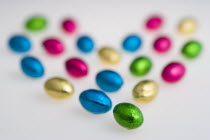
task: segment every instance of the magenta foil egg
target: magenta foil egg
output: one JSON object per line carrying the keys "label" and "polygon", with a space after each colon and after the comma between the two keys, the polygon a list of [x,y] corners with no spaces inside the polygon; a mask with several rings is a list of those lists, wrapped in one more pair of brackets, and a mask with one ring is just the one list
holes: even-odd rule
{"label": "magenta foil egg", "polygon": [[43,45],[47,53],[51,54],[52,55],[58,55],[64,52],[64,47],[63,43],[59,40],[55,38],[49,38],[43,41]]}
{"label": "magenta foil egg", "polygon": [[155,30],[159,29],[162,25],[163,20],[162,19],[160,16],[153,16],[149,18],[146,22],[146,28],[149,30]]}
{"label": "magenta foil egg", "polygon": [[70,34],[75,32],[77,27],[77,26],[76,22],[72,19],[65,19],[62,23],[62,28],[66,33],[70,33]]}
{"label": "magenta foil egg", "polygon": [[73,77],[78,78],[80,78],[86,76],[88,73],[88,67],[87,65],[84,61],[79,58],[72,58],[68,59],[65,63],[66,71],[69,72],[67,73]]}
{"label": "magenta foil egg", "polygon": [[166,65],[162,72],[162,79],[167,82],[172,83],[179,82],[177,81],[181,80],[184,75],[186,71],[186,69],[184,65],[178,62],[171,62],[173,63],[168,63],[170,64]]}
{"label": "magenta foil egg", "polygon": [[171,45],[171,41],[169,37],[163,36],[158,38],[157,38],[154,43],[153,46],[154,50],[160,53],[162,53],[166,52],[170,49]]}

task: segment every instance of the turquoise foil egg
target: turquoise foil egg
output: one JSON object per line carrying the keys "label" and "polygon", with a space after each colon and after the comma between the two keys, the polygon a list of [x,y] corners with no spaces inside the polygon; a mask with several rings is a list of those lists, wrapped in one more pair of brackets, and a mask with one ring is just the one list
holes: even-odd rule
{"label": "turquoise foil egg", "polygon": [[9,40],[8,44],[10,49],[15,52],[19,53],[23,53],[28,52],[31,48],[32,44],[31,46],[31,42],[29,38],[25,36],[21,35],[16,35],[12,36]]}
{"label": "turquoise foil egg", "polygon": [[123,49],[129,52],[135,52],[136,51],[141,47],[142,43],[142,39],[137,35],[133,34],[134,35],[130,35],[125,38],[122,43],[122,45]]}
{"label": "turquoise foil egg", "polygon": [[104,70],[100,72],[96,75],[96,82],[100,89],[101,89],[106,92],[115,92],[117,91],[122,87],[123,83],[123,78],[116,72],[109,70]]}
{"label": "turquoise foil egg", "polygon": [[92,89],[88,89],[90,90],[86,90],[81,93],[79,97],[79,100],[82,106],[88,111],[95,114],[100,114],[108,112],[112,107],[112,102],[110,98],[103,92],[98,90]]}
{"label": "turquoise foil egg", "polygon": [[44,67],[40,61],[36,58],[31,56],[27,56],[23,58],[22,57],[21,64],[21,68],[24,74],[28,76],[29,77],[35,78],[39,78],[43,76],[44,74]]}
{"label": "turquoise foil egg", "polygon": [[93,51],[94,49],[95,44],[94,43],[93,39],[90,37],[85,35],[80,37],[79,37],[76,44],[78,49],[82,52],[85,53],[89,53]]}

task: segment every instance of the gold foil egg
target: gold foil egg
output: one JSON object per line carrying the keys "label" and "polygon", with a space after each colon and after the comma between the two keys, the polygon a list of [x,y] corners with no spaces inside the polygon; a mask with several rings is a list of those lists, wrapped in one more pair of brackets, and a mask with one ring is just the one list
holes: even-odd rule
{"label": "gold foil egg", "polygon": [[118,53],[115,49],[108,47],[104,47],[100,49],[98,53],[99,57],[101,60],[103,62],[107,64],[111,64],[112,65],[116,64],[120,62],[121,57],[120,53]]}
{"label": "gold foil egg", "polygon": [[44,88],[47,94],[54,98],[59,99],[64,99],[68,98],[73,94],[74,90],[74,89],[71,83],[66,80],[62,78],[56,77],[49,79],[45,82]]}
{"label": "gold foil egg", "polygon": [[196,20],[195,20],[191,18],[187,18],[185,19],[184,19],[179,23],[178,28],[179,33],[184,34],[182,35],[187,35],[192,33],[196,31],[197,27],[197,23]]}
{"label": "gold foil egg", "polygon": [[142,80],[144,81],[139,81],[141,82],[137,83],[133,90],[133,97],[136,102],[141,103],[148,103],[154,99],[157,95],[159,89],[157,83],[151,80]]}

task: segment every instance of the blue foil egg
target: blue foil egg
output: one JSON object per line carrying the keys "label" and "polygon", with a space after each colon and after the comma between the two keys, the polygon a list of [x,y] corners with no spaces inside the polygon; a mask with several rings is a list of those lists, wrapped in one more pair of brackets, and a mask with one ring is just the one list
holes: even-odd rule
{"label": "blue foil egg", "polygon": [[88,111],[95,114],[100,114],[108,112],[112,107],[112,102],[110,98],[103,92],[98,90],[92,89],[88,89],[90,90],[86,90],[81,93],[79,97],[79,100],[82,106]]}
{"label": "blue foil egg", "polygon": [[44,68],[42,64],[37,58],[29,56],[25,56],[27,57],[22,58],[21,63],[21,68],[24,74],[30,77],[34,78],[38,78],[43,76],[44,74]]}
{"label": "blue foil egg", "polygon": [[31,48],[32,44],[31,46],[31,42],[29,38],[25,36],[21,35],[14,35],[16,36],[12,36],[9,40],[9,43],[8,43],[11,50],[13,50],[15,52],[19,53],[23,53],[28,52]]}
{"label": "blue foil egg", "polygon": [[90,53],[94,48],[94,41],[88,36],[83,36],[79,37],[79,39],[77,41],[77,46],[80,51],[84,53]]}
{"label": "blue foil egg", "polygon": [[134,52],[138,50],[141,46],[142,45],[142,41],[140,37],[136,35],[130,35],[128,36],[123,40],[122,45],[123,49],[129,52]]}
{"label": "blue foil egg", "polygon": [[109,70],[104,70],[100,72],[99,72],[96,77],[96,82],[97,84],[100,88],[101,89],[106,92],[115,92],[119,90],[123,84],[123,80],[121,76],[116,72]]}

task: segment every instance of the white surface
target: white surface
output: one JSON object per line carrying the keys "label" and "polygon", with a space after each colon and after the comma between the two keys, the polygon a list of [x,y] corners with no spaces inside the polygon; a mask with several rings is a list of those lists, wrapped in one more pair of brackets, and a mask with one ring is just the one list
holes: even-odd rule
{"label": "white surface", "polygon": [[[98,139],[103,140],[111,139],[116,140],[136,139],[141,140],[210,140],[210,125],[209,121],[210,117],[210,92],[209,94],[210,86],[210,67],[209,63],[210,57],[210,44],[209,39],[210,35],[209,0],[199,0],[176,0],[172,1],[166,0],[138,0],[134,1],[128,0],[118,0],[88,1],[76,0],[56,1],[48,0],[20,1],[0,0],[0,17],[1,21],[0,28],[0,134],[0,140],[58,140],[83,139],[94,140]],[[103,115],[94,115],[87,112],[82,108],[78,101],[78,96],[81,91],[90,88],[97,88],[94,78],[97,71],[106,68],[98,59],[95,52],[86,56],[79,53],[75,48],[75,40],[78,35],[68,36],[62,33],[59,27],[61,20],[67,16],[72,16],[76,18],[79,24],[79,29],[78,34],[90,34],[95,40],[98,48],[103,45],[109,45],[115,47],[122,52],[123,60],[119,66],[110,67],[119,72],[124,78],[125,83],[122,89],[117,93],[109,94],[113,102],[113,106],[120,102],[130,102],[136,104],[141,109],[144,114],[145,120],[144,124],[139,129],[133,130],[127,130],[121,127],[115,122],[111,111]],[[36,80],[28,78],[20,72],[19,63],[20,59],[23,55],[14,54],[8,49],[7,44],[8,38],[13,34],[24,33],[23,25],[26,18],[32,15],[40,13],[47,16],[50,24],[48,30],[41,34],[29,34],[33,42],[33,50],[29,53],[41,59],[46,69],[46,75],[41,79]],[[72,98],[62,101],[58,101],[47,96],[43,90],[43,82],[53,76],[59,76],[64,77],[71,81],[75,86],[76,91]],[[144,105],[137,104],[132,100],[131,91],[133,86],[142,79],[151,79],[155,80],[159,83],[160,89],[159,95],[152,103]],[[176,84],[170,85],[161,81],[160,77],[160,73],[163,66],[173,60],[178,60],[184,63],[187,68],[187,73],[182,81]],[[86,78],[79,80],[73,79],[66,74],[63,64],[66,58],[77,55],[85,59],[90,67],[90,75]],[[130,61],[141,54],[149,56],[153,59],[154,66],[151,72],[146,76],[142,78],[136,78],[130,75],[128,68]],[[41,40],[50,36],[55,36],[61,38],[66,45],[67,50],[63,56],[59,57],[51,57],[46,55],[41,46]],[[204,48],[201,57],[193,61],[189,61],[181,57],[179,53],[182,44],[189,39],[196,39],[202,41]],[[141,50],[136,53],[132,54],[125,53],[120,47],[121,39],[129,33],[138,33],[144,38],[144,44]],[[181,18],[192,16],[198,20],[199,24],[198,32],[189,37],[183,37],[176,34],[176,26]],[[160,34],[166,34],[173,38],[173,48],[168,54],[161,56],[154,53],[151,49],[152,40]],[[144,20],[150,15],[157,12],[164,16],[165,24],[163,29],[154,34],[146,32],[143,27]]]}

